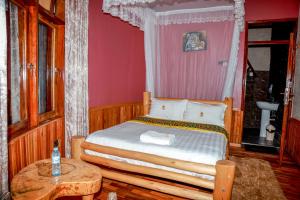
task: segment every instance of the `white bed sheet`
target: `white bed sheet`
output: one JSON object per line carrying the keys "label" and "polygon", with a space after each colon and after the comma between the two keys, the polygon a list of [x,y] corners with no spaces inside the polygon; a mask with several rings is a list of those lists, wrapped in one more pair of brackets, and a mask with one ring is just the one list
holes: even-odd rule
{"label": "white bed sheet", "polygon": [[[225,159],[227,141],[224,135],[213,133],[201,133],[197,131],[177,129],[175,128],[167,128],[138,123],[129,121],[107,129],[98,131],[93,133],[87,137],[86,141],[91,143],[128,150],[152,154],[165,157],[200,163],[215,165],[217,161]],[[162,169],[175,172],[209,179],[213,179],[213,177],[182,170],[141,161],[104,154],[89,150],[84,150],[88,154],[98,156],[132,164]],[[142,133],[149,130],[166,133],[175,134],[175,140],[170,146],[144,143],[142,143],[139,138]]]}

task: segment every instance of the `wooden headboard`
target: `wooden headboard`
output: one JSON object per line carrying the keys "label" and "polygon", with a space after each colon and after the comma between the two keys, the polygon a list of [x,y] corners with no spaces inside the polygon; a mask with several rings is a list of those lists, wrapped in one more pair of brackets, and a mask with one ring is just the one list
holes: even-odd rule
{"label": "wooden headboard", "polygon": [[[231,98],[225,98],[225,100],[223,101],[205,100],[200,100],[188,99],[188,100],[196,102],[211,104],[218,104],[222,103],[226,105],[228,105],[227,106],[224,117],[224,123],[225,127],[224,127],[228,133],[228,141],[230,141],[231,130],[232,124],[232,117],[233,103],[233,99]],[[149,92],[144,92],[143,95],[143,101],[144,115],[150,114],[149,113],[151,104],[151,93]],[[165,100],[181,100],[183,99],[175,98],[163,98],[159,97],[156,99]]]}

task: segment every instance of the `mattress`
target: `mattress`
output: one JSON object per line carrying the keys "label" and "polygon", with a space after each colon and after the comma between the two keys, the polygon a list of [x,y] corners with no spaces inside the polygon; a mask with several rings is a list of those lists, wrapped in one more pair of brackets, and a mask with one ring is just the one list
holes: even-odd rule
{"label": "mattress", "polygon": [[[127,150],[135,151],[157,155],[159,156],[200,163],[215,165],[217,161],[225,159],[227,140],[224,135],[206,131],[202,132],[191,130],[187,130],[169,127],[163,127],[129,121],[107,129],[98,131],[91,134],[87,137],[86,141],[95,144]],[[127,163],[166,170],[184,174],[212,179],[212,177],[196,173],[150,163],[142,161],[104,154],[89,150],[85,150],[85,153]],[[140,142],[140,134],[150,130],[163,133],[175,134],[175,141],[169,146],[145,143]]]}

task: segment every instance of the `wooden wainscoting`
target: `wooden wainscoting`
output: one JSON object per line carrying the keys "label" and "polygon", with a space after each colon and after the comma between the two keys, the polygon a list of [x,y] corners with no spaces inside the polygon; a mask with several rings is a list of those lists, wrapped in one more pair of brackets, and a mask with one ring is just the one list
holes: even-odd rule
{"label": "wooden wainscoting", "polygon": [[124,122],[132,119],[143,114],[143,106],[142,102],[139,102],[135,103],[128,103],[111,105],[105,106],[101,106],[93,107],[89,109],[89,132],[91,133],[95,131],[104,129]]}
{"label": "wooden wainscoting", "polygon": [[[136,103],[132,103],[120,104],[104,106],[93,107],[89,109],[89,132],[91,133],[95,131],[104,129],[121,123],[132,119],[138,116],[143,115],[143,105],[141,101]],[[234,109],[233,114],[232,129],[232,133],[230,141],[234,146],[239,146],[242,140],[243,122],[243,117],[244,113],[243,111]]]}
{"label": "wooden wainscoting", "polygon": [[289,121],[289,125],[287,139],[286,138],[287,144],[287,149],[288,153],[294,161],[295,160],[300,166],[300,120],[299,120],[292,118]]}
{"label": "wooden wainscoting", "polygon": [[239,146],[241,144],[242,140],[243,127],[243,123],[244,111],[238,110],[239,109],[235,109],[233,110],[232,131],[230,141],[231,144],[233,144],[233,146]]}
{"label": "wooden wainscoting", "polygon": [[8,156],[9,164],[9,180],[12,180],[12,177],[18,173],[21,169],[30,164],[38,160],[49,158],[51,154],[53,147],[53,143],[57,138],[60,142],[60,151],[64,157],[64,119],[65,118],[61,117],[46,123],[23,134],[17,137],[10,140],[8,144],[9,158]]}

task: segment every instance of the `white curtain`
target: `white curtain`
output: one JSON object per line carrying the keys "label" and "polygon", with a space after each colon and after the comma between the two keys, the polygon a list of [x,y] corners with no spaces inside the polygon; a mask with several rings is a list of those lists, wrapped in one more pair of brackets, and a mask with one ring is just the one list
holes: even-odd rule
{"label": "white curtain", "polygon": [[234,84],[236,71],[237,66],[238,62],[238,56],[240,40],[240,33],[238,23],[236,20],[235,22],[232,39],[231,49],[228,67],[227,70],[225,81],[223,89],[222,99],[224,99],[226,97],[232,97],[233,95]]}
{"label": "white curtain", "polygon": [[[160,27],[160,69],[156,70],[159,78],[155,83],[156,92],[156,96],[160,96],[172,98],[208,99],[215,100],[221,100],[224,83],[230,55],[232,35],[233,33],[234,21],[230,20],[218,22],[193,23],[162,25]],[[199,34],[199,36],[206,46],[204,50],[185,52],[184,50],[184,34]]]}
{"label": "white curtain", "polygon": [[218,7],[198,8],[194,9],[178,10],[164,12],[160,12],[156,13],[157,17],[158,24],[162,25],[179,24],[187,24],[200,23],[215,22],[219,22],[231,20],[234,20],[234,16],[233,11],[234,10],[233,6],[216,6]]}
{"label": "white curtain", "polygon": [[155,80],[155,76],[158,65],[159,59],[159,50],[157,45],[158,37],[157,28],[157,24],[155,16],[155,14],[152,10],[148,9],[147,9],[145,14],[149,16],[145,18],[144,33],[144,45],[145,51],[146,71],[146,90],[152,93],[153,94],[155,94],[155,88],[154,84]]}
{"label": "white curtain", "polygon": [[102,8],[104,12],[109,13],[113,16],[119,17],[121,19],[130,23],[131,25],[139,27],[142,31],[144,29],[145,19],[147,15],[147,8],[142,4],[151,3],[156,1],[158,0],[103,0],[103,3]]}
{"label": "white curtain", "polygon": [[[171,97],[176,98],[198,98],[205,99],[220,100],[228,96],[232,96],[233,92],[234,80],[238,57],[239,43],[239,34],[240,32],[238,22],[234,19],[234,6],[220,6],[210,8],[201,8],[189,10],[178,10],[159,13],[156,13],[156,19],[157,25],[156,30],[152,27],[149,31],[148,24],[149,19],[145,18],[145,27],[144,25],[145,36],[156,35],[152,37],[153,41],[149,40],[149,38],[145,37],[145,45],[146,61],[150,51],[156,57],[156,65],[146,62],[147,73],[147,85],[153,86],[146,88],[157,96]],[[182,49],[182,35],[192,30],[195,31],[207,30],[207,37],[208,49],[203,51],[197,52],[184,53]],[[154,76],[150,76],[148,72],[152,72]]]}
{"label": "white curtain", "polygon": [[88,133],[88,62],[88,0],[66,0],[65,3],[65,151],[66,157],[70,157],[71,152],[71,148],[70,144],[72,136],[80,135],[85,137]]}
{"label": "white curtain", "polygon": [[0,28],[1,32],[0,37],[0,179],[1,177],[0,186],[0,193],[4,193],[8,191],[8,162],[7,139],[7,43],[6,20],[6,9],[5,0],[0,0]]}
{"label": "white curtain", "polygon": [[[144,30],[145,20],[148,15],[146,10],[158,4],[158,5],[162,3],[162,1],[156,0],[103,0],[103,4],[102,7],[103,11],[119,18],[133,25],[138,27],[142,30]],[[234,0],[234,14],[235,18],[238,23],[241,33],[244,29],[244,17],[245,13],[244,8],[244,0]],[[184,2],[168,1],[166,0],[167,4],[185,3]],[[207,9],[210,10],[214,7],[212,4],[212,7],[206,8],[200,8],[203,10]],[[168,15],[173,12],[165,11],[167,12],[160,12]],[[186,9],[188,10],[183,10],[183,12],[190,11],[195,9]],[[217,7],[222,7],[221,5]],[[202,0],[205,1],[207,0]],[[222,6],[225,7],[227,6]]]}

